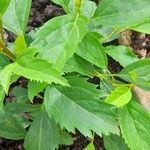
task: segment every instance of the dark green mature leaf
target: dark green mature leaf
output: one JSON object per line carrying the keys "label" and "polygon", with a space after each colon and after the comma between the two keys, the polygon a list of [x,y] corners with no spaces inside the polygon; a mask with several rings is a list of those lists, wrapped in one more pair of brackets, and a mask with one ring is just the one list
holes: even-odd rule
{"label": "dark green mature leaf", "polygon": [[101,68],[106,69],[107,67],[107,59],[105,51],[105,49],[95,37],[92,33],[87,33],[84,38],[79,45],[77,49],[77,54],[82,57],[86,60],[95,65]]}
{"label": "dark green mature leaf", "polygon": [[6,10],[9,4],[10,0],[0,0],[0,20],[3,14]]}
{"label": "dark green mature leaf", "polygon": [[118,87],[114,89],[114,92],[113,90],[111,94],[110,92],[110,96],[109,94],[107,98],[106,97],[106,102],[114,105],[118,107],[120,107],[127,104],[131,99],[132,95],[130,89],[131,88],[125,87]]}
{"label": "dark green mature leaf", "polygon": [[49,118],[46,112],[41,112],[36,118],[32,124],[25,138],[25,141],[24,146],[26,150],[55,150],[56,147],[57,149],[59,142],[59,135],[56,123],[51,119],[51,121]]}
{"label": "dark green mature leaf", "polygon": [[76,72],[86,76],[92,77],[96,74],[96,70],[93,68],[92,64],[87,61],[81,57],[75,54],[74,56],[67,61],[64,67],[64,71],[65,73]]}
{"label": "dark green mature leaf", "polygon": [[[43,26],[41,27],[37,33],[37,37],[35,41],[32,43],[32,47],[35,47],[39,49],[39,56],[44,59],[48,60],[49,62],[54,64],[53,67],[58,70],[61,70],[63,67],[65,63],[74,53],[80,40],[84,35],[86,31],[86,24],[84,20],[80,17],[71,15],[67,15],[63,16],[57,17],[49,21]],[[81,26],[78,25],[81,24]]]}
{"label": "dark green mature leaf", "polygon": [[112,135],[106,136],[103,137],[104,141],[104,143],[106,150],[112,150],[112,148],[115,150],[129,150],[128,146],[127,145],[123,139],[121,139],[123,138],[116,135],[110,134]]}
{"label": "dark green mature leaf", "polygon": [[9,64],[10,62],[4,55],[0,54],[0,68],[1,70]]}
{"label": "dark green mature leaf", "polygon": [[125,67],[130,64],[139,60],[135,54],[128,48],[123,46],[111,46],[107,48],[106,53],[110,56],[115,60],[120,63],[123,67]]}
{"label": "dark green mature leaf", "polygon": [[37,112],[35,111],[39,112],[41,109],[41,105],[33,105],[26,103],[18,103],[12,102],[14,103],[9,103],[5,105],[6,112],[7,111],[8,111],[12,113],[16,113],[31,112]]}
{"label": "dark green mature leaf", "polygon": [[143,109],[142,106],[141,106],[135,102],[132,101],[126,106],[121,109],[119,109],[118,118],[121,129],[122,135],[124,138],[129,147],[133,150],[137,150],[138,149],[143,150],[150,149],[150,125],[149,127],[150,121],[150,114]]}
{"label": "dark green mature leaf", "polygon": [[121,1],[123,0],[103,0],[99,5],[97,10],[95,14],[94,23],[97,25],[101,24],[106,26],[118,28],[126,28],[130,26],[134,26],[139,24],[146,20],[150,17],[150,1],[148,0],[127,0]]}
{"label": "dark green mature leaf", "polygon": [[11,0],[8,8],[4,15],[3,19],[4,27],[8,30],[16,34],[17,35],[22,34],[20,33],[25,33],[27,24],[28,22],[28,18],[30,10],[31,5],[31,1],[33,0]]}
{"label": "dark green mature leaf", "polygon": [[92,130],[101,136],[102,134],[103,133],[108,135],[110,131],[111,132],[114,133],[118,133],[118,129],[117,124],[115,117],[115,113],[113,111],[113,106],[109,105],[102,101],[100,101],[94,93],[90,91],[90,88],[86,86],[86,88],[78,86],[79,87],[71,85],[73,86],[70,88],[56,87],[58,88],[51,87],[47,87],[45,94],[45,106],[48,113],[49,117],[54,117],[56,121],[58,121],[62,127],[65,127],[68,131],[72,131],[76,128],[82,133],[86,136],[92,137],[91,136],[91,130]]}
{"label": "dark green mature leaf", "polygon": [[2,111],[0,113],[0,136],[5,138],[10,139],[16,140],[23,139],[25,136],[26,131],[25,130],[23,127],[23,126],[19,120],[15,117],[12,116],[12,114],[6,113]]}
{"label": "dark green mature leaf", "polygon": [[15,95],[15,100],[19,103],[24,103],[28,101],[29,100],[27,92],[27,89],[26,88],[22,88],[22,87],[17,86],[13,88],[11,92],[14,97]]}
{"label": "dark green mature leaf", "polygon": [[66,80],[62,77],[60,73],[53,69],[52,68],[51,63],[50,65],[47,61],[43,60],[36,59],[34,60],[29,64],[21,64],[21,62],[17,63],[15,63],[15,67],[13,71],[14,73],[15,74],[26,77],[27,78],[31,80],[35,80],[41,82],[45,82],[51,84],[52,82],[61,84],[67,86],[68,84]]}
{"label": "dark green mature leaf", "polygon": [[150,85],[149,87],[150,79],[150,59],[143,59],[145,60],[140,60],[129,65],[122,70],[118,75],[118,76],[127,81],[135,84],[138,85],[143,88],[149,90],[150,88],[149,89]]}

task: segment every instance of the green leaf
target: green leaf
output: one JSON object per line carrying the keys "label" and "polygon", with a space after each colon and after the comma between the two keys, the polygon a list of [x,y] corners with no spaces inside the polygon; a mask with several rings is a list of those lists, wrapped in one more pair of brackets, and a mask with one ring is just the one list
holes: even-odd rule
{"label": "green leaf", "polygon": [[106,102],[114,105],[118,107],[122,107],[122,106],[127,104],[131,99],[132,95],[130,89],[131,88],[125,87],[118,87],[114,89],[115,90],[111,92],[110,95],[108,95],[107,99],[106,97]]}
{"label": "green leaf", "polygon": [[69,1],[71,0],[52,0],[53,2],[57,4],[62,6],[66,12],[69,12],[69,7],[68,9]]}
{"label": "green leaf", "polygon": [[139,60],[136,55],[132,52],[132,50],[126,47],[122,46],[111,46],[107,48],[106,53],[110,56],[115,60],[120,63],[123,67],[125,67],[130,64]]}
{"label": "green leaf", "polygon": [[46,112],[41,112],[36,118],[32,124],[25,138],[25,141],[24,146],[26,150],[53,150],[58,147],[59,141],[59,135],[56,123],[52,120],[50,120]]}
{"label": "green leaf", "polygon": [[58,121],[62,127],[64,127],[69,131],[73,131],[76,127],[83,135],[91,137],[91,130],[92,130],[101,136],[103,132],[103,134],[109,134],[109,132],[116,133],[118,133],[118,129],[117,124],[115,117],[115,112],[111,111],[113,110],[112,106],[107,104],[104,102],[99,100],[95,94],[91,91],[89,87],[83,88],[85,87],[75,86],[74,88],[73,84],[71,88],[56,87],[58,88],[51,87],[47,87],[46,89],[44,101],[46,109],[48,113],[49,117],[54,117],[56,121]]}
{"label": "green leaf", "polygon": [[[39,29],[37,33],[37,37],[35,41],[33,42],[31,46],[36,48],[39,49],[39,54],[40,58],[42,58],[48,60],[49,62],[54,64],[53,67],[58,70],[61,70],[64,66],[65,62],[73,55],[78,45],[80,38],[82,38],[83,34],[86,34],[81,31],[80,33],[80,28],[84,29],[85,30],[86,29],[86,25],[84,20],[83,22],[81,17],[70,15],[67,15],[63,16],[57,17],[49,21],[43,26]],[[80,23],[81,23],[82,22],[81,27],[77,24]]]}
{"label": "green leaf", "polygon": [[89,144],[88,145],[85,149],[84,147],[84,150],[95,150],[95,148],[92,142]]}
{"label": "green leaf", "polygon": [[45,82],[51,84],[52,82],[61,84],[65,86],[68,86],[68,84],[66,80],[62,77],[60,73],[53,69],[52,68],[51,63],[50,65],[47,61],[36,59],[34,60],[29,64],[21,64],[21,62],[17,63],[15,63],[16,65],[14,69],[13,70],[14,74],[15,74],[26,77],[27,78],[31,80],[35,80],[41,82]]}
{"label": "green leaf", "polygon": [[9,87],[11,82],[11,78],[13,71],[13,70],[15,66],[15,64],[10,64],[6,66],[0,73],[0,82],[6,93],[7,95],[8,93]]}
{"label": "green leaf", "polygon": [[0,0],[0,21],[2,16],[3,15],[7,8],[9,4],[10,0]]}
{"label": "green leaf", "polygon": [[123,0],[103,0],[99,5],[97,11],[96,11],[94,20],[93,20],[96,25],[100,25],[100,24],[111,27],[120,28],[125,28],[137,25],[140,23],[144,22],[144,21],[149,19],[150,15],[150,1],[148,0],[127,0],[121,1]]}
{"label": "green leaf", "polygon": [[92,77],[96,74],[96,70],[94,70],[93,66],[87,61],[81,57],[75,54],[74,56],[67,61],[64,67],[64,71],[65,73],[76,72],[86,76]]}
{"label": "green leaf", "polygon": [[3,108],[3,102],[5,97],[5,93],[4,89],[0,86],[0,112]]}
{"label": "green leaf", "polygon": [[106,150],[112,150],[112,148],[115,150],[129,150],[128,146],[127,145],[123,139],[121,139],[123,138],[116,135],[110,134],[112,135],[106,136],[103,137],[104,141],[104,143]]}
{"label": "green leaf", "polygon": [[136,31],[148,34],[150,34],[150,21],[146,22],[145,22],[142,24],[132,28],[131,29]]}
{"label": "green leaf", "polygon": [[15,43],[15,53],[18,55],[22,54],[27,48],[27,45],[23,35],[19,35],[16,40]]}
{"label": "green leaf", "polygon": [[20,122],[17,118],[12,116],[12,114],[6,113],[2,111],[0,113],[0,136],[4,138],[11,139],[15,140],[24,139],[26,131],[25,130]]}
{"label": "green leaf", "polygon": [[105,48],[101,45],[100,44],[100,43],[97,38],[96,39],[92,33],[87,33],[84,38],[79,45],[77,49],[77,54],[82,57],[86,60],[95,65],[101,68],[106,69],[107,67],[107,59],[105,51]]}
{"label": "green leaf", "polygon": [[149,90],[150,88],[149,89],[150,85],[149,87],[150,79],[150,68],[149,70],[150,64],[150,59],[142,59],[144,60],[140,60],[129,65],[122,70],[117,76],[118,76],[127,81],[140,86],[141,87],[147,90]]}
{"label": "green leaf", "polygon": [[16,113],[31,112],[37,112],[35,111],[39,112],[41,109],[41,105],[33,105],[26,103],[21,103],[11,102],[13,103],[9,103],[5,105],[5,109],[7,112]]}
{"label": "green leaf", "polygon": [[28,22],[28,18],[30,10],[31,4],[31,0],[11,0],[10,3],[10,4],[7,10],[4,15],[3,19],[4,27],[8,30],[16,34],[17,35],[21,35],[19,34],[25,33],[27,24]]}
{"label": "green leaf", "polygon": [[0,54],[0,63],[1,61],[0,65],[0,69],[2,69],[6,67],[10,62],[4,55]]}
{"label": "green leaf", "polygon": [[28,89],[24,88],[18,86],[15,86],[12,90],[11,92],[14,97],[15,95],[15,100],[19,103],[24,103],[28,101],[29,100],[27,92],[27,90]]}
{"label": "green leaf", "polygon": [[122,134],[122,135],[124,138],[129,147],[133,150],[139,150],[137,149],[143,150],[150,149],[150,125],[149,127],[150,121],[150,114],[143,109],[142,106],[141,106],[135,102],[132,101],[126,106],[121,109],[119,109],[118,118]]}
{"label": "green leaf", "polygon": [[28,94],[29,98],[31,101],[32,103],[33,101],[34,96],[36,96],[39,92],[43,91],[43,90],[47,85],[47,83],[42,83],[35,81],[29,81],[28,86]]}

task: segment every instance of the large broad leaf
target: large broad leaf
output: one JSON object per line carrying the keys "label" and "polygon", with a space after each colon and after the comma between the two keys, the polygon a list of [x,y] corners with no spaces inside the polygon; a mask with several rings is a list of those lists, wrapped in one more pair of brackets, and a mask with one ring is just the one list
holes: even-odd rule
{"label": "large broad leaf", "polygon": [[52,82],[61,84],[66,86],[67,85],[68,85],[67,81],[62,77],[60,73],[53,69],[52,68],[51,63],[50,65],[47,61],[37,59],[33,60],[30,64],[22,64],[19,62],[20,63],[15,63],[15,67],[13,71],[14,73],[15,74],[26,77],[27,78],[31,80],[35,80],[41,82],[45,82],[51,84]]}
{"label": "large broad leaf", "polygon": [[73,86],[70,88],[56,87],[58,88],[52,87],[47,87],[45,94],[45,101],[44,101],[46,109],[48,113],[49,117],[54,117],[56,121],[58,121],[62,127],[65,127],[68,131],[72,131],[76,128],[82,133],[86,136],[92,137],[91,136],[91,130],[92,130],[101,136],[103,134],[102,133],[107,135],[110,133],[108,132],[117,133],[119,132],[118,129],[114,111],[113,110],[113,106],[109,105],[104,102],[100,101],[94,93],[90,91],[90,88],[86,88],[78,86],[79,87],[71,85]]}
{"label": "large broad leaf", "polygon": [[109,95],[108,96],[106,99],[106,102],[114,105],[118,107],[120,107],[128,103],[131,99],[132,95],[130,89],[131,88],[125,87],[118,87],[113,90],[115,91],[111,91],[113,92]]}
{"label": "large broad leaf", "polygon": [[86,24],[84,20],[81,17],[77,16],[70,15],[67,15],[63,16],[57,17],[49,21],[43,26],[41,27],[37,33],[37,37],[35,41],[32,43],[32,47],[36,47],[39,51],[39,56],[44,59],[48,60],[50,63],[54,63],[54,68],[60,70],[62,69],[67,59],[71,57],[74,53],[80,40],[84,35],[86,31]]}
{"label": "large broad leaf", "polygon": [[100,44],[97,38],[96,39],[92,33],[87,33],[84,38],[79,45],[77,49],[77,54],[82,57],[86,60],[99,67],[105,69],[107,68],[107,59],[105,51],[105,48],[101,45]]}
{"label": "large broad leaf", "polygon": [[76,72],[86,76],[92,77],[96,74],[96,70],[93,68],[92,64],[87,61],[81,57],[75,54],[74,55],[74,56],[67,61],[64,67],[64,72],[67,73]]}
{"label": "large broad leaf", "polygon": [[106,26],[118,28],[125,28],[130,26],[134,26],[146,20],[150,17],[150,1],[148,0],[123,0],[125,1],[119,0],[103,0],[99,5],[97,10],[95,14],[94,23],[97,25],[101,24]]}
{"label": "large broad leaf", "polygon": [[50,120],[46,112],[42,112],[38,114],[38,115],[35,119],[30,128],[25,138],[25,141],[24,146],[26,150],[53,150],[58,147],[59,141],[59,136],[57,127],[56,123],[52,120]]}
{"label": "large broad leaf", "polygon": [[13,140],[23,139],[25,136],[26,132],[21,123],[17,118],[12,116],[12,114],[6,113],[2,111],[0,113],[0,136],[8,139],[15,139]]}
{"label": "large broad leaf", "polygon": [[129,150],[128,146],[127,145],[123,139],[121,139],[123,138],[116,135],[110,134],[112,135],[106,136],[103,137],[104,141],[104,143],[106,150],[112,150],[112,148],[115,150]]}
{"label": "large broad leaf", "polygon": [[120,63],[123,67],[125,67],[130,64],[139,60],[133,52],[129,48],[122,46],[111,46],[107,48],[106,53],[110,56],[115,60]]}
{"label": "large broad leaf", "polygon": [[9,4],[10,0],[0,0],[0,20],[1,22],[1,18],[3,14],[7,8]]}
{"label": "large broad leaf", "polygon": [[149,87],[150,83],[150,59],[143,59],[145,60],[140,60],[129,65],[122,70],[118,75],[118,76],[127,81],[135,84],[138,85],[143,88],[149,90],[150,88],[149,89],[150,85]]}
{"label": "large broad leaf", "polygon": [[94,144],[91,142],[91,143],[87,145],[87,147],[83,150],[95,150]]}
{"label": "large broad leaf", "polygon": [[146,150],[150,149],[150,125],[149,127],[150,121],[150,114],[143,109],[140,105],[135,102],[132,101],[126,106],[121,109],[119,109],[118,117],[120,126],[121,127],[121,131],[124,138],[129,147],[133,150]]}
{"label": "large broad leaf", "polygon": [[18,35],[18,34],[25,33],[26,28],[28,20],[29,12],[30,12],[31,0],[11,0],[8,8],[4,15],[3,19],[4,27],[8,30]]}

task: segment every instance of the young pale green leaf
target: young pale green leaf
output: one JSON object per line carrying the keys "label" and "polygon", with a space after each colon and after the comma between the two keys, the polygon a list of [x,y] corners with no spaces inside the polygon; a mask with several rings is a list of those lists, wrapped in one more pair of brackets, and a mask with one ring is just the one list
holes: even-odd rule
{"label": "young pale green leaf", "polygon": [[[65,62],[73,55],[78,45],[80,39],[85,33],[83,32],[86,32],[86,25],[85,21],[82,21],[83,19],[77,15],[77,16],[70,15],[67,15],[63,16],[57,17],[49,21],[43,26],[41,27],[37,33],[37,37],[35,41],[33,42],[31,46],[36,48],[39,50],[39,54],[40,58],[42,58],[48,60],[49,62],[54,64],[53,67],[58,70],[61,70],[64,66]],[[77,25],[81,22],[81,26]]]}
{"label": "young pale green leaf", "polygon": [[19,34],[25,33],[27,24],[28,22],[28,18],[30,10],[31,5],[31,1],[33,0],[11,0],[8,8],[4,15],[3,19],[4,27],[8,30],[16,34],[17,35],[21,35]]}
{"label": "young pale green leaf", "polygon": [[107,48],[106,53],[110,56],[115,60],[120,63],[123,67],[125,67],[130,64],[139,60],[135,54],[128,48],[123,46],[111,46]]}
{"label": "young pale green leaf", "polygon": [[140,60],[129,65],[122,70],[117,76],[118,76],[127,81],[133,83],[142,87],[147,90],[149,90],[150,88],[149,89],[150,75],[150,59],[142,59],[144,60]]}
{"label": "young pale green leaf", "polygon": [[6,10],[9,4],[10,0],[0,0],[0,20],[3,14]]}
{"label": "young pale green leaf", "polygon": [[15,64],[10,64],[6,66],[0,73],[0,83],[4,89],[6,93],[7,95],[8,93],[9,87],[11,83],[11,78],[13,71],[14,67],[15,69]]}
{"label": "young pale green leaf", "polygon": [[0,112],[3,108],[3,103],[5,96],[5,92],[3,88],[3,87],[0,86]]}
{"label": "young pale green leaf", "polygon": [[17,118],[12,116],[12,114],[6,113],[2,111],[0,113],[0,136],[7,139],[11,139],[15,140],[24,139],[26,132],[21,123]]}
{"label": "young pale green leaf", "polygon": [[94,144],[92,142],[89,144],[88,145],[85,149],[84,147],[84,150],[95,150]]}
{"label": "young pale green leaf", "polygon": [[55,150],[56,147],[57,149],[59,142],[59,135],[57,127],[57,124],[52,120],[50,120],[46,112],[41,112],[35,119],[30,128],[25,138],[25,141],[24,146],[26,150]]}
{"label": "young pale green leaf", "polygon": [[77,49],[77,54],[82,57],[86,60],[95,65],[101,68],[106,69],[107,67],[107,57],[105,52],[105,48],[101,45],[100,44],[100,43],[96,37],[95,39],[95,36],[91,33],[87,33],[84,38],[79,45]]}
{"label": "young pale green leaf", "polygon": [[115,150],[129,150],[128,146],[127,145],[123,139],[122,138],[122,137],[117,136],[119,135],[114,135],[112,134],[108,136],[105,136],[104,134],[103,140],[104,138],[104,143],[106,150],[112,150],[112,148]]}
{"label": "young pale green leaf", "polygon": [[52,82],[64,85],[64,86],[68,86],[68,84],[66,80],[66,79],[63,78],[60,73],[53,69],[51,65],[47,61],[43,60],[36,59],[34,60],[29,64],[21,64],[21,62],[18,63],[14,63],[17,65],[13,68],[14,75],[15,74],[26,77],[27,78],[31,80],[35,80],[41,82],[45,82],[51,84]]}
{"label": "young pale green leaf", "polygon": [[74,56],[67,61],[64,67],[64,72],[67,73],[76,72],[86,76],[92,77],[96,74],[96,70],[93,68],[92,64],[87,61],[81,57],[75,54],[74,55]]}
{"label": "young pale green leaf", "polygon": [[99,99],[96,94],[89,90],[94,87],[92,85],[89,89],[89,86],[85,86],[85,83],[82,87],[75,85],[75,86],[70,83],[73,81],[69,82],[72,87],[70,88],[64,87],[64,88],[60,86],[55,88],[53,87],[47,87],[45,93],[45,101],[44,101],[46,109],[48,113],[49,117],[54,117],[56,121],[58,121],[62,127],[65,127],[68,131],[72,131],[76,128],[82,133],[86,136],[92,137],[91,136],[91,130],[92,130],[101,136],[102,134],[103,133],[108,135],[110,131],[111,132],[114,133],[118,133],[118,129],[115,114],[113,111],[113,107],[104,102],[99,100]]}
{"label": "young pale green leaf", "polygon": [[29,81],[28,86],[28,96],[32,103],[33,101],[34,96],[35,96],[44,89],[47,85],[47,83],[42,83],[35,81]]}
{"label": "young pale green leaf", "polygon": [[62,6],[67,13],[69,12],[69,7],[68,9],[69,1],[71,0],[52,0],[53,2],[57,4]]}
{"label": "young pale green leaf", "polygon": [[122,106],[127,104],[131,99],[132,95],[130,89],[131,88],[125,87],[118,87],[114,89],[114,92],[113,90],[111,94],[110,92],[110,96],[109,94],[107,98],[106,97],[106,102],[114,105],[118,107],[122,107]]}
{"label": "young pale green leaf", "polygon": [[27,48],[27,45],[25,39],[23,35],[19,35],[16,40],[15,43],[15,49],[14,49],[16,54],[19,55],[23,53]]}
{"label": "young pale green leaf", "polygon": [[24,103],[28,101],[29,100],[27,92],[27,89],[26,88],[22,88],[22,87],[17,86],[13,88],[11,92],[13,96],[14,96],[16,101],[19,103]]}
{"label": "young pale green leaf", "polygon": [[145,22],[142,24],[132,28],[131,29],[136,31],[148,34],[150,34],[150,21],[146,22]]}
{"label": "young pale green leaf", "polygon": [[118,118],[122,134],[122,135],[124,138],[130,149],[131,148],[133,150],[139,150],[137,149],[144,150],[150,149],[150,125],[149,127],[150,121],[150,114],[143,109],[140,105],[133,101],[126,106],[125,106],[121,109],[119,109]]}
{"label": "young pale green leaf", "polygon": [[100,24],[111,27],[120,28],[126,28],[128,27],[137,25],[142,22],[149,19],[150,15],[150,1],[148,0],[127,0],[121,1],[123,0],[103,0],[99,5],[97,10],[95,14],[95,18],[93,20],[95,25],[100,25]]}

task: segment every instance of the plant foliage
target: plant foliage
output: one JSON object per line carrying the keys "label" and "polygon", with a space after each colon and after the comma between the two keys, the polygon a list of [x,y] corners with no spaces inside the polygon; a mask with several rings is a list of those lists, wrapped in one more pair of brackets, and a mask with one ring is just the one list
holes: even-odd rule
{"label": "plant foliage", "polygon": [[[27,150],[55,150],[61,145],[67,145],[72,144],[73,140],[70,135],[71,131],[74,134],[76,129],[81,132],[84,136],[91,138],[91,142],[84,150],[94,150],[93,139],[95,133],[103,138],[106,150],[112,150],[112,147],[117,150],[123,149],[126,150],[146,150],[150,149],[150,114],[146,111],[136,102],[133,99],[132,86],[138,86],[146,90],[150,90],[150,59],[139,60],[132,50],[123,46],[106,46],[106,43],[116,37],[114,36],[127,29],[131,29],[137,31],[150,34],[150,0],[104,0],[98,5],[89,0],[51,0],[56,4],[61,6],[65,11],[65,15],[55,17],[33,32],[31,30],[28,36],[33,35],[32,41],[27,40],[26,31],[32,0],[0,0],[0,137],[16,140],[20,139],[24,139],[24,148]],[[108,64],[108,55],[117,61],[123,68],[119,73],[114,74],[109,71]],[[15,41],[8,44],[4,37],[4,28],[16,35]],[[5,94],[14,96],[15,102],[9,103],[5,102]],[[98,78],[101,82],[95,85],[88,80],[94,77]],[[23,79],[27,81],[27,86],[21,87],[17,82]]]}

